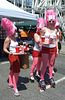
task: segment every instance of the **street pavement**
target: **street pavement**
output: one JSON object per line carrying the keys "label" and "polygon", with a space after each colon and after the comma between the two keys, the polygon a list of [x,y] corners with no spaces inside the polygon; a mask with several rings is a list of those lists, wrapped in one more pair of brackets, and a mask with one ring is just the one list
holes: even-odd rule
{"label": "street pavement", "polygon": [[62,44],[62,48],[60,52],[60,53],[64,55],[65,53],[65,41],[62,41],[61,44]]}
{"label": "street pavement", "polygon": [[[33,56],[29,55],[29,66],[31,66],[27,69],[26,70],[22,69],[21,70],[19,77],[18,83],[18,87],[20,94],[20,96],[18,97],[14,96],[12,89],[13,91],[13,89],[8,88],[8,77],[10,65],[8,59],[6,58],[1,58],[0,61],[0,100],[65,100],[65,44],[63,40],[62,43],[62,49],[61,49],[59,57],[57,58],[56,59],[54,68],[55,74],[53,77],[56,83],[56,87],[54,88],[50,88],[50,87],[48,84],[46,88],[47,88],[46,91],[40,91],[40,88],[38,86],[38,81],[37,83],[36,79],[34,83],[31,83],[29,80],[30,74],[30,70],[32,63],[32,57]],[[46,75],[45,73],[45,79],[48,78],[48,74],[49,76],[48,72]]]}

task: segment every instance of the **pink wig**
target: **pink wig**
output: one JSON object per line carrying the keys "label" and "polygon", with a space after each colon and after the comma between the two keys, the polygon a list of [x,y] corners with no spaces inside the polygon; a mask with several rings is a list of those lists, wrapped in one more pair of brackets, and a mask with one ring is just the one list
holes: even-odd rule
{"label": "pink wig", "polygon": [[7,36],[12,36],[10,35],[14,34],[15,30],[17,30],[17,27],[14,26],[13,21],[12,23],[9,19],[5,18],[2,18],[1,21],[1,25],[5,30],[7,32]]}
{"label": "pink wig", "polygon": [[60,25],[58,19],[56,17],[56,20],[55,29],[58,25],[60,28]]}
{"label": "pink wig", "polygon": [[[52,9],[48,10],[46,12],[46,26],[48,26],[48,21],[52,21],[51,20],[56,22],[56,14],[54,10]],[[55,26],[55,23],[54,24]]]}
{"label": "pink wig", "polygon": [[35,27],[37,27],[37,31],[35,32],[39,33],[39,30],[43,28],[45,23],[44,19],[41,17],[42,18],[38,18],[37,22],[37,26]]}

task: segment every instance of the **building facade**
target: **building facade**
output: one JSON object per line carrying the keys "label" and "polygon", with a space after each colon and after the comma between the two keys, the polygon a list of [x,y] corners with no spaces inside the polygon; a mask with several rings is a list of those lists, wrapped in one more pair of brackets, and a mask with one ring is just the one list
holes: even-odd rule
{"label": "building facade", "polygon": [[61,26],[62,26],[62,29],[65,30],[65,20],[64,22],[65,16],[65,0],[6,0],[17,6],[24,10],[30,12],[28,13],[39,14],[39,17],[44,17],[45,19],[45,13],[47,9],[54,9],[56,13],[56,14]]}

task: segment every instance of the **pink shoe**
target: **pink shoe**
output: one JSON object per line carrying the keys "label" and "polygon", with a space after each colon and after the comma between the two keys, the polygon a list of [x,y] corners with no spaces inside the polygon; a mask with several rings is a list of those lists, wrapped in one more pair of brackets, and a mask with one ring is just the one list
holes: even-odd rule
{"label": "pink shoe", "polygon": [[17,88],[12,90],[14,91],[13,92],[15,96],[20,96],[20,95]]}

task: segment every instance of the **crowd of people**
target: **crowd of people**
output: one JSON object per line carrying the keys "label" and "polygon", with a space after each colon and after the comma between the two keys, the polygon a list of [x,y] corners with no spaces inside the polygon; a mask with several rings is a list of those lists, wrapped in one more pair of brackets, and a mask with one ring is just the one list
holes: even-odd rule
{"label": "crowd of people", "polygon": [[[46,19],[42,18],[42,17],[37,20],[37,30],[35,34],[34,35],[35,44],[34,44],[32,56],[33,56],[33,63],[31,67],[30,74],[30,81],[33,82],[34,82],[35,77],[34,75],[34,71],[36,67],[36,76],[38,80],[39,78],[39,87],[40,85],[41,89],[45,89],[44,90],[46,89],[46,85],[45,80],[44,78],[47,67],[48,62],[49,64],[49,76],[48,83],[52,85],[54,87],[55,87],[55,83],[53,77],[53,70],[55,62],[56,57],[58,57],[61,49],[61,43],[60,43],[62,35],[61,34],[61,30],[59,29],[60,25],[58,19],[57,19],[55,11],[52,9],[46,11]],[[17,88],[17,84],[18,78],[20,71],[20,64],[19,55],[13,55],[14,51],[15,53],[16,51],[15,47],[18,46],[18,42],[15,40],[15,36],[17,28],[18,27],[15,27],[13,23],[8,19],[6,18],[2,18],[1,20],[1,24],[2,26],[5,30],[7,32],[7,36],[4,42],[3,50],[8,54],[8,56],[10,63],[11,67],[10,65],[9,80],[9,87],[12,88],[13,86],[13,91],[14,95],[18,96],[20,95]]]}

